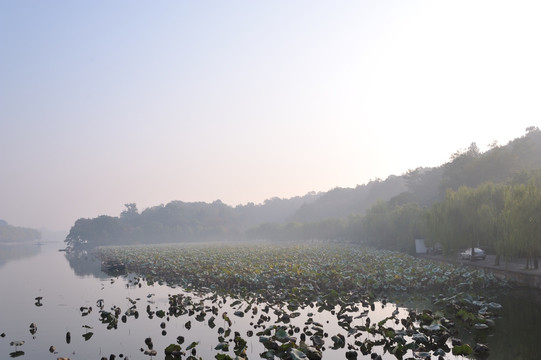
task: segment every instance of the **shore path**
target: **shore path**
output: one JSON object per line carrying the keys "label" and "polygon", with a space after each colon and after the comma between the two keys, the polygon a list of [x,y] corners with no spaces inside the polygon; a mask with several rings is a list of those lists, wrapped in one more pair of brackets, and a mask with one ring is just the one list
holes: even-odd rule
{"label": "shore path", "polygon": [[500,278],[505,279],[518,285],[525,286],[541,290],[541,267],[537,269],[526,269],[526,259],[511,259],[506,262],[504,258],[500,258],[500,265],[495,265],[496,255],[487,255],[486,260],[475,260],[473,261],[461,259],[459,255],[453,256],[448,256],[425,254],[416,255],[420,258],[447,262],[455,265],[464,266],[470,266],[491,271]]}

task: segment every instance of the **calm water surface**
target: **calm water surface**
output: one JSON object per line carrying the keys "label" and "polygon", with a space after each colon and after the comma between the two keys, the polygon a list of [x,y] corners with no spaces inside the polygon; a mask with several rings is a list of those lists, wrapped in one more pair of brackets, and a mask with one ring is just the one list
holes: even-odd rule
{"label": "calm water surface", "polygon": [[[216,318],[216,328],[211,329],[207,322],[212,314],[208,314],[204,321],[196,321],[194,316],[185,315],[168,320],[155,317],[149,318],[146,311],[148,305],[152,311],[168,309],[168,295],[181,293],[180,289],[157,284],[137,286],[127,277],[112,277],[100,271],[100,266],[97,261],[69,262],[64,253],[57,250],[64,246],[59,242],[40,245],[14,246],[0,246],[0,332],[6,335],[0,339],[0,359],[8,359],[15,354],[20,359],[55,359],[65,357],[72,359],[99,359],[112,356],[133,359],[151,359],[139,350],[146,347],[144,340],[150,336],[158,353],[155,359],[165,358],[163,350],[170,344],[176,343],[179,335],[185,338],[183,348],[196,341],[197,358],[214,359],[219,327],[228,328],[221,314],[226,311],[233,322],[233,331],[238,331],[248,343],[247,355],[249,359],[260,359],[259,354],[265,350],[258,340],[258,336],[247,337],[246,330],[253,330],[254,334],[263,329],[254,329],[250,323],[257,322],[258,316],[252,318],[250,311],[243,318],[232,315],[240,307],[230,308],[231,300],[220,306],[220,312]],[[496,299],[504,306],[501,318],[497,319],[496,329],[478,339],[491,348],[489,359],[541,359],[540,341],[541,337],[541,294],[532,290],[517,289]],[[332,345],[331,336],[340,333],[347,336],[347,332],[336,324],[336,318],[325,312],[319,314],[316,309],[309,308],[298,311],[302,314],[290,322],[303,328],[309,312],[314,312],[313,320],[322,324],[329,335],[325,342],[328,348]],[[97,301],[103,298],[105,310],[109,311],[116,306],[124,312],[133,305],[128,298],[136,301],[139,318],[128,317],[126,323],[119,322],[117,329],[108,330],[106,324],[101,323]],[[373,322],[385,318],[398,308],[401,316],[406,316],[407,310],[394,304],[383,305],[377,302],[376,310],[370,313]],[[325,349],[323,359],[345,359],[345,349]],[[407,303],[408,307],[422,309],[430,305],[420,303]],[[93,311],[84,317],[80,307],[92,307]],[[13,341],[24,341],[24,345],[17,347],[9,345]],[[32,335],[29,329],[32,323],[36,324],[38,330]],[[270,311],[271,321],[263,326],[271,325],[277,317]],[[480,335],[472,334],[460,335],[466,340]],[[36,305],[35,297],[42,297],[41,306]],[[396,359],[391,354],[385,354],[383,359]],[[189,320],[193,326],[189,331],[185,325]],[[234,358],[232,342],[228,354]],[[48,352],[51,345],[57,349],[55,353]],[[359,359],[371,357],[359,353]],[[197,295],[191,294],[194,301],[198,301]],[[414,357],[411,351],[405,358]],[[70,332],[70,343],[65,337]],[[458,358],[448,354],[449,359]],[[356,320],[358,325],[365,320]],[[165,329],[160,326],[164,321]]]}

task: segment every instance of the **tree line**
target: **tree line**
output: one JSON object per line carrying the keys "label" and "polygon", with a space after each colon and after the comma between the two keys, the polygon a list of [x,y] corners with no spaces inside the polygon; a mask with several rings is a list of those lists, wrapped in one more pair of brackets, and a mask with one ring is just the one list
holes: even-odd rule
{"label": "tree line", "polygon": [[21,242],[38,240],[41,239],[41,234],[39,230],[29,228],[14,226],[9,224],[4,220],[0,220],[0,242],[13,242],[17,243]]}
{"label": "tree line", "polygon": [[391,176],[385,180],[378,179],[352,189],[337,188],[325,193],[310,193],[304,196],[287,199],[272,198],[258,205],[252,203],[231,207],[218,200],[212,203],[174,201],[139,212],[135,204],[126,204],[126,209],[117,217],[103,215],[93,219],[78,219],[66,239],[68,246],[84,248],[105,245],[211,240],[246,239],[287,240],[310,239],[360,242],[382,248],[408,252],[414,252],[414,238],[425,238],[429,244],[440,243],[447,254],[477,244],[505,257],[523,256],[529,259],[529,266],[535,266],[539,250],[534,238],[538,224],[537,212],[540,179],[535,169],[541,169],[541,130],[530,126],[525,135],[504,146],[493,144],[489,151],[481,154],[475,142],[468,148],[452,155],[449,162],[434,168],[419,168],[398,176]]}
{"label": "tree line", "polygon": [[448,189],[443,201],[435,203],[431,207],[421,208],[411,204],[400,205],[380,204],[370,209],[363,221],[364,238],[368,243],[384,245],[389,248],[402,249],[411,244],[413,238],[426,238],[429,245],[440,244],[445,254],[452,254],[470,247],[480,247],[497,254],[497,264],[502,256],[506,260],[512,257],[526,257],[526,267],[538,267],[537,259],[541,254],[541,171],[532,171],[527,173],[523,172],[507,183],[499,184],[487,182],[475,187],[462,186],[456,190]]}
{"label": "tree line", "polygon": [[444,199],[428,207],[412,202],[401,202],[399,196],[386,202],[378,201],[369,208],[364,215],[351,215],[345,219],[334,218],[310,223],[263,224],[246,232],[246,237],[253,239],[288,240],[293,239],[342,240],[361,243],[380,248],[415,253],[414,239],[426,239],[429,246],[441,245],[445,254],[453,254],[458,251],[473,247],[480,247],[497,254],[497,262],[502,257],[506,260],[512,257],[526,257],[526,266],[538,268],[537,260],[541,255],[541,171],[520,174],[508,183],[498,185],[488,181],[475,188],[462,186],[456,190],[448,189]]}
{"label": "tree line", "polygon": [[240,233],[237,221],[232,208],[218,201],[212,203],[196,202],[188,203],[180,201],[173,201],[165,205],[161,205],[145,209],[140,214],[135,203],[125,204],[125,210],[117,217],[104,215],[91,219],[79,218],[72,227],[65,241],[69,247],[84,249],[102,245],[142,244],[183,242],[217,239],[225,239],[238,237]]}

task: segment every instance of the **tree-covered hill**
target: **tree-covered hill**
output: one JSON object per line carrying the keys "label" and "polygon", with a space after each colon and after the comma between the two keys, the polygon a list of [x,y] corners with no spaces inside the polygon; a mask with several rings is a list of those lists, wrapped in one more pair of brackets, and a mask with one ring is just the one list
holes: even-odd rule
{"label": "tree-covered hill", "polygon": [[[502,146],[495,144],[487,151],[482,154],[474,142],[469,148],[452,154],[448,162],[438,167],[428,168],[420,167],[401,175],[393,175],[384,180],[377,180],[352,188],[336,188],[324,193],[310,193],[288,199],[272,198],[261,204],[249,204],[232,207],[218,200],[212,203],[173,201],[167,204],[148,208],[139,213],[135,204],[126,204],[126,209],[119,217],[99,216],[93,219],[78,219],[66,239],[69,246],[93,247],[98,245],[195,241],[212,239],[267,238],[307,238],[320,237],[327,238],[366,239],[368,233],[378,227],[374,227],[377,221],[390,232],[389,219],[381,220],[391,212],[397,218],[391,221],[404,224],[416,216],[421,216],[423,211],[444,201],[449,191],[456,191],[465,186],[475,188],[486,182],[502,184],[512,180],[524,184],[528,183],[527,171],[541,169],[541,131],[536,127],[529,127],[524,135]],[[402,236],[419,236],[427,226],[411,225],[407,231],[402,228]],[[367,218],[374,220],[369,225]]]}
{"label": "tree-covered hill", "polygon": [[474,142],[466,151],[454,153],[451,161],[443,166],[444,170],[442,176],[440,188],[440,193],[444,194],[446,189],[450,188],[456,190],[461,186],[476,187],[485,182],[490,181],[494,183],[501,183],[507,181],[515,174],[523,170],[541,169],[541,131],[536,127],[529,127],[525,135],[511,141],[506,146],[500,146],[493,144],[492,148],[485,153],[481,153]]}
{"label": "tree-covered hill", "polygon": [[40,231],[34,229],[10,225],[4,220],[0,220],[0,242],[10,242],[17,243],[38,240],[42,237]]}
{"label": "tree-covered hill", "polygon": [[345,218],[352,214],[361,214],[365,212],[371,204],[379,200],[387,201],[396,195],[407,190],[406,183],[403,176],[390,176],[385,181],[377,180],[372,181],[365,185],[359,185],[355,188],[335,188],[321,195],[318,199],[311,203],[303,203],[289,220],[297,222],[310,222],[319,221],[328,218]]}

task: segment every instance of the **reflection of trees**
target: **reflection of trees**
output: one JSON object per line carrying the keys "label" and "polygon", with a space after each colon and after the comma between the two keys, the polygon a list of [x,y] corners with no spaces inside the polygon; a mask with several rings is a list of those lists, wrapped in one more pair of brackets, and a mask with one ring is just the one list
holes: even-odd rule
{"label": "reflection of trees", "polygon": [[30,257],[37,255],[41,250],[40,246],[31,242],[26,244],[17,244],[12,245],[0,244],[0,267],[7,263],[9,261]]}
{"label": "reflection of trees", "polygon": [[539,343],[539,320],[541,316],[541,294],[538,290],[524,289],[516,289],[511,293],[502,299],[501,303],[503,306],[501,317],[496,320],[496,330],[489,344],[492,354],[505,354],[503,358],[526,359],[532,359],[539,358],[539,347],[529,345]]}
{"label": "reflection of trees", "polygon": [[85,251],[72,251],[65,254],[70,266],[73,270],[76,275],[81,277],[86,276],[93,276],[97,278],[104,278],[108,276],[101,271],[101,261],[94,255]]}

